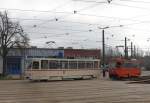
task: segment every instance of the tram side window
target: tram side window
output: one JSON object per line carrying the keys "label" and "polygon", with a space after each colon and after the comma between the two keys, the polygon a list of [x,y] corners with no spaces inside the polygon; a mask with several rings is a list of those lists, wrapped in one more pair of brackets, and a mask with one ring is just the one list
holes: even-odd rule
{"label": "tram side window", "polygon": [[48,60],[41,60],[41,69],[48,69]]}
{"label": "tram side window", "polygon": [[128,68],[137,68],[139,66],[137,64],[133,63],[125,63],[121,66]]}
{"label": "tram side window", "polygon": [[79,69],[83,69],[87,67],[85,67],[85,62],[83,61],[79,61],[78,63],[78,67]]}
{"label": "tram side window", "polygon": [[86,64],[87,68],[93,68],[93,62],[88,61]]}
{"label": "tram side window", "polygon": [[49,61],[49,69],[58,69],[59,67],[58,61]]}
{"label": "tram side window", "polygon": [[68,69],[68,61],[60,61],[60,68],[63,69]]}
{"label": "tram side window", "polygon": [[69,64],[69,69],[77,69],[77,61],[70,61]]}
{"label": "tram side window", "polygon": [[33,69],[39,69],[39,61],[33,61]]}
{"label": "tram side window", "polygon": [[98,68],[99,66],[98,65],[98,61],[94,61],[94,68]]}

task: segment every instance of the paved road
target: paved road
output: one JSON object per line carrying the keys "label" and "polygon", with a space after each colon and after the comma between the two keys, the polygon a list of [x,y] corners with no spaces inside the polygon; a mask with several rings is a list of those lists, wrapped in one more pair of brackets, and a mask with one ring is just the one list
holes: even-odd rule
{"label": "paved road", "polygon": [[71,81],[67,81],[47,82],[37,82],[35,83],[26,81],[16,80],[3,80],[5,81],[0,81],[0,103],[150,103],[150,97],[149,99],[150,93],[150,84],[129,84],[125,83],[128,81],[121,81],[101,80],[89,80]]}

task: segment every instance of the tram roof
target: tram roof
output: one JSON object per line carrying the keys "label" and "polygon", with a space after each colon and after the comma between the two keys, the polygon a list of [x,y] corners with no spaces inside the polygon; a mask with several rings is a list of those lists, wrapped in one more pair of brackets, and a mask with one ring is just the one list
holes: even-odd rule
{"label": "tram roof", "polygon": [[91,58],[87,59],[84,58],[80,59],[73,59],[59,58],[27,58],[30,60],[51,60],[64,61],[100,61],[100,59],[89,59]]}

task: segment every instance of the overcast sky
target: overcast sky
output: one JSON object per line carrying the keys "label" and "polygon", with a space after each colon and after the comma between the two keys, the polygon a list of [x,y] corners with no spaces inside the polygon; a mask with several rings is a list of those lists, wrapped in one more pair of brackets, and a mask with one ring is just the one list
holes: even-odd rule
{"label": "overcast sky", "polygon": [[[148,49],[150,46],[150,42],[148,42],[150,35],[150,28],[149,30],[150,24],[150,0],[112,0],[112,2],[108,3],[107,0],[0,0],[0,11],[7,10],[10,18],[15,21],[18,20],[23,27],[25,32],[28,33],[31,40],[30,42],[32,46],[33,45],[41,47],[67,47],[71,46],[75,48],[100,48],[102,44],[101,41],[102,30],[97,27],[104,27],[109,26],[110,28],[105,30],[106,45],[114,47],[117,45],[124,45],[124,41],[125,36],[131,40],[128,43],[129,46],[132,40],[134,44],[144,50]],[[49,43],[49,46],[45,43],[49,41],[53,41],[56,43]],[[123,27],[119,27],[118,25],[123,25]],[[118,27],[112,27],[117,25]]]}

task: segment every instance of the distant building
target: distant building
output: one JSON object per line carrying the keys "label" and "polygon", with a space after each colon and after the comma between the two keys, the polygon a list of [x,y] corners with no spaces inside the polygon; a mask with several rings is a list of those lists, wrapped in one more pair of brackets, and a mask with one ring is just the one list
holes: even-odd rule
{"label": "distant building", "polygon": [[77,58],[82,58],[80,59],[85,58],[98,59],[100,59],[100,49],[64,49],[64,58],[74,59]]}
{"label": "distant building", "polygon": [[73,49],[73,47],[68,47],[65,49]]}
{"label": "distant building", "polygon": [[25,56],[27,58],[51,58],[49,57],[56,58],[63,58],[64,56],[64,50],[62,49],[56,49],[42,48],[27,48],[23,49],[25,48],[20,49],[16,48],[14,48],[10,50],[8,54],[8,56],[13,56],[13,57],[17,56],[24,57]]}
{"label": "distant building", "polygon": [[58,49],[64,49],[64,47],[58,47]]}

